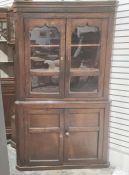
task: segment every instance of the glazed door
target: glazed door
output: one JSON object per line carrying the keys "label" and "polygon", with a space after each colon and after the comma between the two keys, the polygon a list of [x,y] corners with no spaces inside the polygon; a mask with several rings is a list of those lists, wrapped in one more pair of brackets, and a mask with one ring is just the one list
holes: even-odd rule
{"label": "glazed door", "polygon": [[64,153],[65,157],[64,158],[65,164],[81,164],[89,162],[90,163],[97,163],[101,162],[102,164],[102,150],[103,138],[103,134],[104,110],[102,109],[67,109],[65,115],[65,126],[64,145]]}
{"label": "glazed door", "polygon": [[66,49],[66,57],[67,61],[66,65],[65,86],[65,93],[67,97],[102,97],[103,95],[104,77],[106,46],[107,28],[107,21],[102,19],[69,19],[67,23]]}
{"label": "glazed door", "polygon": [[41,166],[59,165],[62,164],[63,158],[63,129],[64,125],[63,114],[62,110],[58,109],[54,109],[30,108],[31,109],[27,108],[24,110],[25,114],[24,122],[25,128],[25,155],[27,162],[28,165]]}
{"label": "glazed door", "polygon": [[25,22],[25,53],[26,81],[26,96],[29,97],[63,97],[64,95],[64,68],[65,46],[65,20],[59,19],[26,19]]}

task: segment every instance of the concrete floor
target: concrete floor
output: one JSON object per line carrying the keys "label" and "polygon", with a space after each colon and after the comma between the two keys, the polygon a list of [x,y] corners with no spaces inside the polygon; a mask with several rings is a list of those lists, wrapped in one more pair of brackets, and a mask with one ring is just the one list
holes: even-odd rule
{"label": "concrete floor", "polygon": [[8,152],[9,158],[10,170],[10,174],[13,175],[112,175],[113,171],[113,169],[112,168],[98,169],[82,169],[62,170],[58,170],[42,171],[21,171],[23,172],[16,170],[15,166],[16,164],[16,152],[14,148],[12,148],[9,144],[8,146]]}

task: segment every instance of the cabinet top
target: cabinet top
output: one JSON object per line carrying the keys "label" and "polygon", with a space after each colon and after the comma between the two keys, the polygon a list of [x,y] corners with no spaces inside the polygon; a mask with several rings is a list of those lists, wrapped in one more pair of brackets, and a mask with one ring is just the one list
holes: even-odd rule
{"label": "cabinet top", "polygon": [[117,1],[93,1],[73,2],[66,1],[64,2],[41,2],[23,1],[15,1],[13,5],[14,12],[20,12],[27,13],[25,12],[32,13],[30,12],[36,13],[40,12],[47,13],[51,12],[58,13],[77,13],[82,13],[86,12],[91,13],[96,12],[94,13],[99,13],[114,12],[116,7]]}

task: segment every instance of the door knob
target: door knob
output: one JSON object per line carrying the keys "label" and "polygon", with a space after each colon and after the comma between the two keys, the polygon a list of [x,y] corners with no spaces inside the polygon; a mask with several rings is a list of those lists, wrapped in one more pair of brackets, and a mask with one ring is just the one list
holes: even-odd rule
{"label": "door knob", "polygon": [[65,132],[65,135],[68,136],[71,134],[69,132]]}

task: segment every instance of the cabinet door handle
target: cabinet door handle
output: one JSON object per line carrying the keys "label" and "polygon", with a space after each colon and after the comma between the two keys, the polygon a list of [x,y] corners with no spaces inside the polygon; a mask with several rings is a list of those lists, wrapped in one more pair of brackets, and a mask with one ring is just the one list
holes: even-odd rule
{"label": "cabinet door handle", "polygon": [[71,134],[69,132],[65,132],[65,135],[68,136]]}

